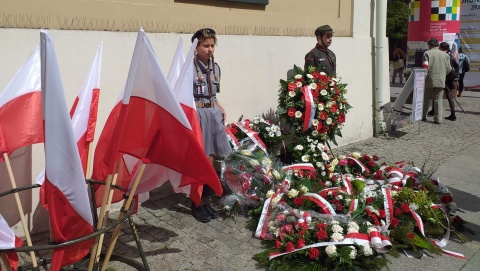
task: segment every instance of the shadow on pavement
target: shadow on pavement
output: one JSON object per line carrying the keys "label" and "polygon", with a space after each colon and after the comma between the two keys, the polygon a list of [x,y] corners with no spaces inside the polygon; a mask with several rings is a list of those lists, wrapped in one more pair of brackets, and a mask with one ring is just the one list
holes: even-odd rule
{"label": "shadow on pavement", "polygon": [[473,212],[475,213],[480,211],[480,198],[475,195],[456,189],[452,187],[449,187],[450,192],[452,192],[456,203],[459,209],[456,214],[458,215],[467,222],[465,226],[466,229],[461,233],[465,234],[469,238],[476,241],[480,241],[480,228],[479,221],[468,221],[468,219],[465,219],[465,214],[464,216],[465,211]]}

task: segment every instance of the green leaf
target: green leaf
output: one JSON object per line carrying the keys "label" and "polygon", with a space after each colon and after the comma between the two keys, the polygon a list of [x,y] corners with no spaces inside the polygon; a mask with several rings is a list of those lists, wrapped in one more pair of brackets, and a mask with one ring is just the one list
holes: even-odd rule
{"label": "green leaf", "polygon": [[286,109],[282,107],[278,107],[275,113],[278,115],[281,115],[286,113],[287,111]]}
{"label": "green leaf", "polygon": [[353,185],[358,192],[361,192],[364,188],[366,186],[364,182],[360,180],[357,179],[353,181]]}
{"label": "green leaf", "polygon": [[303,70],[299,67],[296,65],[294,65],[293,71],[294,69],[294,73],[293,77],[294,76],[298,74],[302,74],[303,76]]}
{"label": "green leaf", "polygon": [[426,240],[420,236],[416,233],[414,233],[414,238],[412,243],[417,246],[422,248],[429,249],[429,250],[433,248],[433,244],[430,242]]}
{"label": "green leaf", "polygon": [[284,80],[280,80],[280,85],[282,90],[286,90],[288,85],[288,82]]}

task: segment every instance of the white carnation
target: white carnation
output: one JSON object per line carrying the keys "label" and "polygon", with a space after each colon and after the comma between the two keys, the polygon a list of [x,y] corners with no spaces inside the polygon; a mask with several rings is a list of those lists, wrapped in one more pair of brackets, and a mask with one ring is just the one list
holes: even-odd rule
{"label": "white carnation", "polygon": [[344,238],[343,234],[342,234],[338,232],[334,232],[331,236],[332,241],[334,242],[338,242],[343,240]]}
{"label": "white carnation", "polygon": [[298,87],[302,87],[302,82],[296,82],[296,86]]}
{"label": "white carnation", "polygon": [[289,97],[293,97],[292,98],[296,96],[296,92],[294,91],[289,91],[288,93]]}
{"label": "white carnation", "polygon": [[298,196],[299,192],[299,191],[295,189],[291,189],[288,193],[288,197],[290,198],[294,198]]}
{"label": "white carnation", "polygon": [[326,123],[328,125],[330,125],[332,123],[332,119],[331,118],[327,118]]}
{"label": "white carnation", "polygon": [[326,187],[331,187],[332,185],[331,181],[326,181],[325,184]]}
{"label": "white carnation", "polygon": [[328,245],[325,250],[325,252],[326,252],[328,256],[334,256],[336,253],[336,246],[334,245]]}
{"label": "white carnation", "polygon": [[357,252],[354,246],[349,246],[349,247],[351,250],[349,255],[351,259],[355,259],[357,255]]}
{"label": "white carnation", "polygon": [[302,112],[298,111],[295,112],[295,117],[297,118],[301,118],[302,114]]}
{"label": "white carnation", "polygon": [[313,77],[313,75],[309,74],[307,74],[307,77],[310,79],[314,78]]}
{"label": "white carnation", "polygon": [[303,155],[301,158],[303,162],[308,162],[310,159],[310,155]]}
{"label": "white carnation", "polygon": [[295,77],[295,79],[301,79],[302,77],[302,75],[300,74],[296,74]]}
{"label": "white carnation", "polygon": [[373,255],[373,251],[369,244],[368,243],[364,245],[363,248],[363,253],[365,256],[369,256]]}
{"label": "white carnation", "polygon": [[317,108],[318,108],[320,112],[324,110],[324,104],[323,103],[319,103],[317,106]]}
{"label": "white carnation", "polygon": [[311,83],[310,86],[310,88],[314,90],[314,89],[318,88],[317,87],[316,83]]}
{"label": "white carnation", "polygon": [[312,121],[312,125],[315,126],[316,126],[320,123],[319,122],[317,119],[313,119]]}
{"label": "white carnation", "polygon": [[334,224],[336,225],[333,225],[331,229],[332,229],[333,232],[343,233],[343,229],[340,225]]}
{"label": "white carnation", "polygon": [[323,88],[320,92],[320,93],[322,96],[326,96],[328,94],[326,90],[324,89]]}
{"label": "white carnation", "polygon": [[276,131],[275,134],[278,138],[279,137],[282,135],[281,131]]}

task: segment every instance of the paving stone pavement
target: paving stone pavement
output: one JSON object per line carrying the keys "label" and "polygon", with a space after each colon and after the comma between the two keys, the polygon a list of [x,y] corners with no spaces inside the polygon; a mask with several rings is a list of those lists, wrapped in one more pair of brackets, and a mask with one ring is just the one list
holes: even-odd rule
{"label": "paving stone pavement", "polygon": [[[446,121],[440,125],[434,124],[431,117],[428,121],[408,125],[388,135],[376,137],[333,149],[335,154],[339,154],[356,151],[363,153],[379,155],[380,159],[388,162],[403,161],[413,162],[419,167],[427,161],[427,166],[437,167],[440,180],[449,186],[458,205],[464,212],[459,214],[470,223],[469,228],[479,235],[466,234],[474,241],[460,245],[455,239],[448,244],[447,249],[466,254],[466,260],[444,255],[412,259],[402,256],[398,258],[388,258],[391,262],[386,270],[480,270],[480,186],[478,186],[480,170],[480,138],[480,92],[466,91],[463,98],[457,98],[467,113],[462,113],[457,105],[457,122]],[[173,194],[168,186],[151,191],[151,198],[139,207],[138,214],[133,217],[151,271],[170,270],[192,271],[197,270],[227,271],[234,270],[265,270],[256,266],[256,262],[253,258],[254,254],[262,251],[261,241],[255,238],[252,231],[246,228],[248,219],[242,216],[228,220],[221,217],[208,223],[199,223],[192,217],[190,200],[182,194]],[[125,223],[114,253],[141,260],[130,230]],[[108,264],[114,270],[135,270],[117,262]],[[113,219],[118,216],[118,212],[112,212],[109,217]],[[398,93],[399,88],[392,88],[392,94]]]}

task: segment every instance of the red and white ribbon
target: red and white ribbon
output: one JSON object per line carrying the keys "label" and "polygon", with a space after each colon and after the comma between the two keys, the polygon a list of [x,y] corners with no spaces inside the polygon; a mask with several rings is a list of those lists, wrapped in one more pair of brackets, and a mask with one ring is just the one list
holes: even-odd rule
{"label": "red and white ribbon", "polygon": [[346,157],[346,159],[352,160],[358,164],[362,170],[362,172],[365,172],[368,176],[370,173],[370,172],[368,168],[359,160],[353,157]]}
{"label": "red and white ribbon", "polygon": [[391,221],[393,217],[393,202],[390,189],[382,188],[381,187],[381,191],[384,199],[384,206],[386,217],[386,221],[387,229],[391,222]]}
{"label": "red and white ribbon", "polygon": [[315,115],[315,111],[316,111],[310,86],[306,84],[302,89],[305,99],[305,108],[304,117],[303,132],[305,132],[312,124],[313,119]]}
{"label": "red and white ribbon", "polygon": [[238,124],[237,122],[237,127],[245,133],[262,151],[264,151],[267,156],[268,156],[268,152],[266,146],[263,141],[262,141],[258,135],[259,134],[248,127],[248,125],[244,125],[243,123],[239,122]]}
{"label": "red and white ribbon", "polygon": [[353,191],[351,183],[348,177],[344,174],[342,176],[342,181],[344,186],[342,190],[344,190],[348,195],[352,195],[353,193]]}
{"label": "red and white ribbon", "polygon": [[318,206],[324,210],[325,214],[336,214],[335,211],[329,202],[325,199],[319,195],[314,193],[305,193],[302,197],[303,199],[307,199],[312,201],[318,205]]}
{"label": "red and white ribbon", "polygon": [[316,171],[314,167],[311,163],[297,163],[299,164],[295,164],[287,166],[282,167],[282,169],[281,171],[283,172],[291,170],[295,171],[296,170],[301,170]]}
{"label": "red and white ribbon", "polygon": [[225,129],[227,136],[228,141],[230,142],[233,147],[233,148],[236,152],[239,148],[240,146],[240,144],[238,140],[235,136],[230,130],[229,128],[225,127]]}

